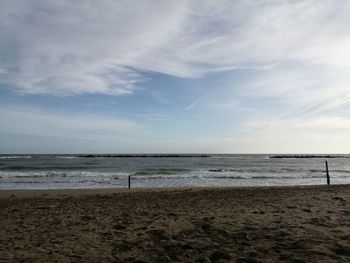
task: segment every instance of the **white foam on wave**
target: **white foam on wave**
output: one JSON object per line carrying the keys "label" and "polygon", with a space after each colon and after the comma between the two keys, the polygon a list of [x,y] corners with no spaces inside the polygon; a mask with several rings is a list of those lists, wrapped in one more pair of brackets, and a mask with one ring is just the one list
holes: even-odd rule
{"label": "white foam on wave", "polygon": [[55,158],[60,159],[77,159],[80,157],[76,156],[55,156]]}
{"label": "white foam on wave", "polygon": [[9,156],[0,156],[0,159],[28,159],[32,158],[32,155],[13,155]]}
{"label": "white foam on wave", "polygon": [[131,173],[115,172],[98,172],[76,171],[63,172],[61,171],[31,171],[27,172],[9,171],[0,171],[0,182],[15,182],[13,181],[22,182],[20,181],[27,182],[31,180],[40,181],[38,180],[51,182],[54,180],[58,180],[62,181],[67,182],[81,178],[89,180],[95,179],[100,180],[104,180],[104,178],[119,179],[126,178]]}

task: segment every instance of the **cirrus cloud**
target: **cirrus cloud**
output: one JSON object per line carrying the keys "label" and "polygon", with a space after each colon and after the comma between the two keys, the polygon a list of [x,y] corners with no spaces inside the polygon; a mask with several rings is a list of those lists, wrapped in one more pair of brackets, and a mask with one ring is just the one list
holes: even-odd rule
{"label": "cirrus cloud", "polygon": [[[259,73],[258,78],[247,83],[247,93],[251,89],[254,96],[259,96],[259,89],[280,96],[283,84],[271,88],[269,83],[286,83],[291,79],[290,69],[297,77],[297,82],[306,83],[303,87],[287,87],[298,91],[309,88],[304,86],[318,76],[329,78],[338,74],[343,85],[349,83],[347,76],[350,70],[350,27],[350,3],[346,1],[317,1],[313,0],[297,1],[160,1],[76,1],[2,0],[0,14],[0,81],[18,92],[26,94],[42,94],[63,95],[87,93],[98,93],[118,95],[130,94],[148,78],[146,72],[157,72],[183,78],[199,77],[211,72],[238,69],[253,69]],[[332,88],[338,83],[328,83],[317,88],[320,90]],[[308,74],[303,74],[304,68]]]}

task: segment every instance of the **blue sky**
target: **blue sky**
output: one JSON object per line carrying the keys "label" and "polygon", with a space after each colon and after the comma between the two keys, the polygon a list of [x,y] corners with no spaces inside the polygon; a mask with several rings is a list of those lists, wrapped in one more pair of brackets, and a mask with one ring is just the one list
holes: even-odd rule
{"label": "blue sky", "polygon": [[108,1],[77,1],[1,0],[0,7],[0,153],[140,153],[149,152],[172,153],[347,153],[350,146],[350,73],[350,4],[346,1],[276,1]]}

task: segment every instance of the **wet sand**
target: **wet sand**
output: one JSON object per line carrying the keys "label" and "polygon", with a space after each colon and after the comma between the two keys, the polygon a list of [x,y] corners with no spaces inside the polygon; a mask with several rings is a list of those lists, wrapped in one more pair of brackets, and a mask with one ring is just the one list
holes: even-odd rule
{"label": "wet sand", "polygon": [[350,262],[350,185],[337,186],[278,187],[262,188],[204,188],[182,189],[130,189],[118,190],[112,189],[96,190],[0,191],[0,262],[189,262]]}

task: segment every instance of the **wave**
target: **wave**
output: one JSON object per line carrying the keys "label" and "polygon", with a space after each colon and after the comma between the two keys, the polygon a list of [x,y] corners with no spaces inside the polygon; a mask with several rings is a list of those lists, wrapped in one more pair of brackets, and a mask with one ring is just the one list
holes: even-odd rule
{"label": "wave", "polygon": [[294,176],[253,176],[250,178],[255,179],[295,179],[298,177]]}
{"label": "wave", "polygon": [[292,176],[262,176],[257,176],[245,175],[247,176],[241,175],[223,175],[221,176],[212,176],[209,178],[226,179],[248,179],[246,180],[253,179],[300,179],[300,177]]}
{"label": "wave", "polygon": [[247,172],[253,172],[256,170],[254,169],[248,168],[250,169],[245,168],[229,169],[220,168],[216,168],[214,169],[209,169],[208,172],[219,173],[236,172],[246,173]]}
{"label": "wave", "polygon": [[334,172],[339,173],[350,173],[350,170],[330,170],[330,173]]}
{"label": "wave", "polygon": [[326,171],[323,169],[309,169],[308,171],[311,173],[323,173]]}
{"label": "wave", "polygon": [[82,178],[86,177],[87,178],[105,178],[107,177],[116,179],[121,178],[125,178],[130,175],[132,175],[132,173],[114,172],[95,172],[77,171],[63,172],[59,171],[35,172],[1,172],[0,170],[0,178],[4,178],[8,179],[15,178],[20,178],[24,179],[29,178],[79,178],[78,177]]}
{"label": "wave", "polygon": [[[322,181],[326,177],[324,169],[308,169],[302,167],[297,169],[291,168],[282,168],[278,167],[274,169],[267,167],[259,169],[255,167],[251,168],[247,167],[242,168],[228,169],[217,168],[207,169],[166,168],[168,167],[142,169],[134,171],[119,172],[111,171],[86,170],[86,166],[70,168],[72,167],[51,166],[57,167],[56,171],[49,166],[39,168],[33,167],[34,171],[25,171],[30,167],[16,166],[11,166],[0,169],[0,183],[40,183],[44,184],[57,183],[76,183],[81,182],[89,183],[124,184],[129,175],[134,180],[140,180],[140,182],[146,182],[143,180],[163,180],[162,182],[177,180],[189,182],[199,180],[206,180],[210,182],[225,180],[248,180],[252,180],[252,182],[275,181],[282,182],[281,180],[291,181],[300,180],[307,180]],[[343,169],[336,169],[330,171],[331,178],[343,180],[350,180],[350,171]],[[75,170],[75,168],[81,168],[81,170]]]}
{"label": "wave", "polygon": [[77,159],[80,157],[76,156],[56,156],[53,158],[62,159]]}
{"label": "wave", "polygon": [[69,181],[55,180],[51,180],[50,182],[43,180],[25,180],[27,181],[15,180],[7,183],[21,184],[25,183],[26,184],[41,184],[45,185],[60,184],[67,184],[71,185],[78,184],[84,184],[88,185],[95,184],[104,184],[104,185],[108,184],[113,185],[113,181],[109,180],[108,181],[104,180],[84,179],[79,179],[81,180]]}
{"label": "wave", "polygon": [[1,167],[1,170],[8,171],[12,171],[39,170],[41,171],[46,170],[56,170],[54,169],[63,170],[86,170],[90,168],[87,166],[72,166],[64,165],[56,166],[58,165],[46,166],[38,166],[20,165],[9,165],[11,166],[7,166]]}
{"label": "wave", "polygon": [[222,175],[224,176],[207,176],[204,178],[208,178],[223,179],[248,179],[248,177],[237,175],[226,175],[228,176]]}
{"label": "wave", "polygon": [[247,168],[243,168],[227,169],[221,168],[209,169],[208,172],[221,173],[235,172],[238,173],[272,173],[299,172],[305,172],[305,171],[301,169],[287,168],[263,168],[265,167],[258,168],[260,167],[254,168],[249,168],[251,167]]}
{"label": "wave", "polygon": [[158,168],[156,169],[146,169],[139,171],[135,172],[134,175],[155,175],[153,174],[160,175],[169,175],[174,174],[189,173],[193,171],[194,170],[182,168]]}
{"label": "wave", "polygon": [[47,159],[51,158],[62,159],[76,159],[81,157],[74,155],[2,155],[1,157],[0,155],[0,159],[37,159]]}
{"label": "wave", "polygon": [[189,179],[194,178],[192,179],[199,178],[203,178],[203,176],[196,174],[176,174],[170,175],[171,174],[167,175],[149,175],[145,176],[141,175],[134,175],[130,177],[133,179],[138,179],[147,180],[152,179],[150,180],[159,179],[163,179],[167,180],[172,179],[182,179],[187,178]]}
{"label": "wave", "polygon": [[8,156],[0,156],[0,159],[29,159],[34,157],[31,155],[10,155]]}

